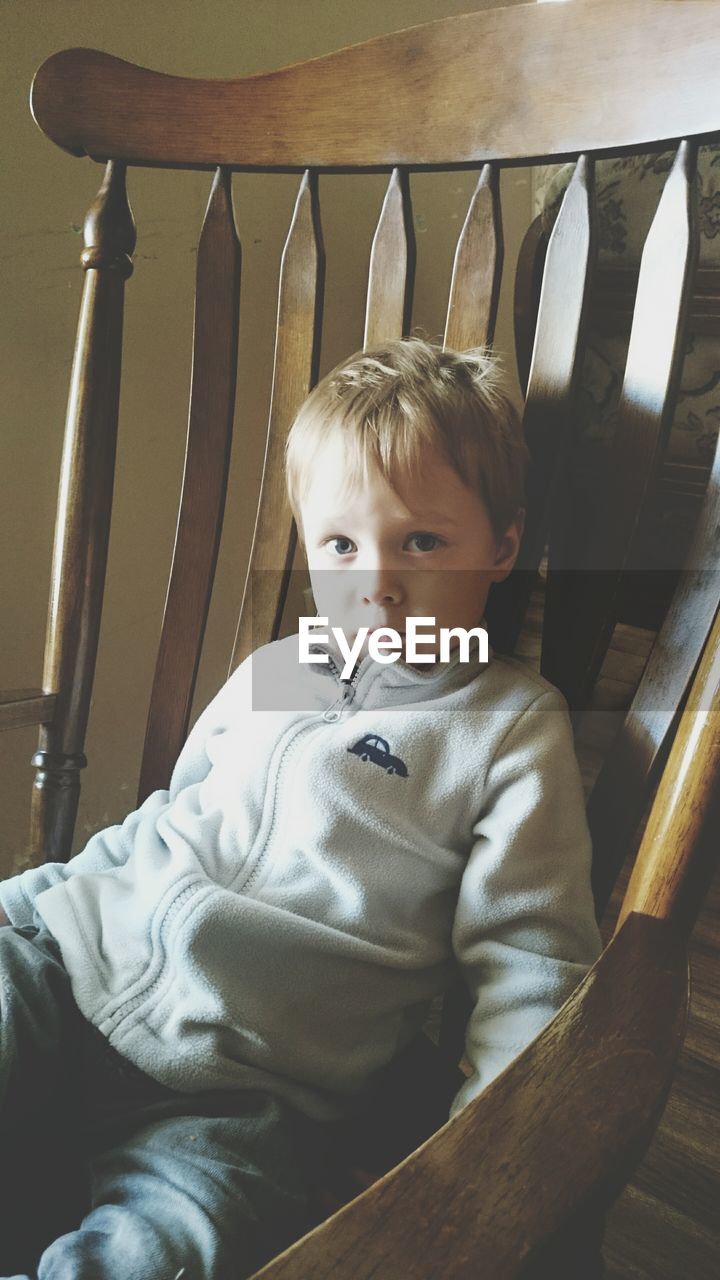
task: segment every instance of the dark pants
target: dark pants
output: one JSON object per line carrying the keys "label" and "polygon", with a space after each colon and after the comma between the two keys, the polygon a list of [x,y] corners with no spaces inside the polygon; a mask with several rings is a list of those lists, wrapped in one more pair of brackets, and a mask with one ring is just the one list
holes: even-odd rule
{"label": "dark pants", "polygon": [[331,1151],[333,1126],[311,1120],[282,1100],[258,1090],[212,1090],[196,1094],[179,1093],[155,1082],[119,1055],[78,1011],[56,941],[46,929],[1,927],[0,932],[0,1158],[4,1181],[0,1197],[0,1275],[54,1280],[242,1280],[305,1231],[310,1191],[320,1181]]}

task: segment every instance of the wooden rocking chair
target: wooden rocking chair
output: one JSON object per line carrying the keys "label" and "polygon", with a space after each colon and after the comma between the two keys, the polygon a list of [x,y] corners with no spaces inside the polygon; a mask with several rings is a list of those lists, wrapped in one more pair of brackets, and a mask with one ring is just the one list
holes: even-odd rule
{"label": "wooden rocking chair", "polygon": [[[282,447],[293,413],[318,376],[324,269],[319,189],[337,173],[387,172],[389,184],[372,247],[365,311],[365,345],[410,330],[414,263],[410,175],[425,170],[477,170],[478,183],[456,248],[444,341],[460,349],[492,341],[503,256],[498,174],[506,166],[576,158],[576,168],[547,251],[524,417],[533,460],[527,527],[517,570],[490,601],[491,639],[500,651],[513,651],[547,547],[541,670],[565,692],[578,723],[591,701],[615,623],[622,584],[642,570],[639,533],[665,445],[682,364],[684,325],[696,254],[695,154],[698,141],[720,137],[720,107],[709,92],[720,57],[720,0],[576,0],[570,5],[524,5],[438,20],[267,74],[226,81],[178,79],[81,47],[54,54],[37,72],[31,93],[34,118],[54,144],[105,166],[99,193],[85,221],[85,282],[70,393],[42,689],[0,698],[0,726],[40,724],[31,828],[37,860],[70,856],[100,619],[113,483],[125,283],[131,272],[136,231],[125,191],[126,170],[139,166],[205,170],[214,175],[198,249],[191,403],[183,488],[137,798],[166,785],[186,732],[220,537],[234,404],[240,272],[231,190],[232,173],[257,170],[299,174],[297,202],[282,259],[267,447],[248,575],[231,667],[280,632],[296,550],[296,533],[282,486]],[[324,1220],[258,1274],[273,1280],[543,1276],[591,1277],[580,1248],[592,1227],[595,1257],[602,1214],[638,1162],[660,1117],[682,1040],[689,992],[685,945],[712,866],[720,786],[720,627],[716,573],[720,463],[716,457],[693,542],[627,717],[605,759],[589,802],[599,917],[657,788],[617,930],[601,958],[552,1023],[476,1100],[444,1124],[462,1050],[463,1000],[449,995],[440,1049],[417,1044],[419,1106],[406,1108],[385,1147],[348,1152],[348,1163],[367,1167],[377,1180]],[[576,450],[573,411],[594,256],[593,157],[669,148],[677,154],[645,246],[616,434],[607,457],[599,515],[577,531],[572,479]],[[392,1117],[391,1070],[372,1101]]]}

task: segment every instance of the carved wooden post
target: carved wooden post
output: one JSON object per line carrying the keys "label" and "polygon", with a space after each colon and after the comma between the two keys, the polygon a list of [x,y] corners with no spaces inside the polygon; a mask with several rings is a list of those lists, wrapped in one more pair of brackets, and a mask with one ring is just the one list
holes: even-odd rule
{"label": "carved wooden post", "polygon": [[79,771],[86,763],[83,749],[95,664],[105,576],[114,473],[121,359],[124,283],[133,271],[131,258],[136,242],[135,226],[125,190],[125,164],[109,160],[101,187],[85,219],[82,264],[86,272],[69,393],[57,515],[42,688],[58,696],[52,721],[41,728],[39,747],[32,760],[37,769],[32,799],[31,844],[34,860],[65,860],[69,856],[80,788]]}

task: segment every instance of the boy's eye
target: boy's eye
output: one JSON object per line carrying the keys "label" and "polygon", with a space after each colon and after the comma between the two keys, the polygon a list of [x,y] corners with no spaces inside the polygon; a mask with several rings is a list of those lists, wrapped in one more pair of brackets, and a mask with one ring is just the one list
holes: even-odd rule
{"label": "boy's eye", "polygon": [[438,536],[428,532],[418,532],[411,535],[410,541],[417,539],[425,542],[430,541],[433,545],[430,546],[426,545],[418,547],[420,551],[433,551],[437,545],[441,545],[442,541]]}
{"label": "boy's eye", "polygon": [[339,535],[328,540],[328,545],[333,544],[346,544],[345,549],[338,549],[338,555],[346,555],[350,546],[352,546],[351,540],[345,536]]}

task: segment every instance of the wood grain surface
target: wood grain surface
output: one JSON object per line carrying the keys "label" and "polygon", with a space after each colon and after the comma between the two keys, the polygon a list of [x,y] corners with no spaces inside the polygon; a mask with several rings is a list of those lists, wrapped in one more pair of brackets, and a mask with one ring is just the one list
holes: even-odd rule
{"label": "wood grain surface", "polygon": [[[544,675],[560,685],[573,708],[585,705],[607,651],[614,623],[623,570],[638,566],[633,559],[633,541],[666,444],[672,421],[685,352],[688,313],[698,253],[699,237],[697,198],[697,147],[693,141],[682,142],[667,179],[644,245],[624,376],[610,448],[606,452],[601,507],[589,533],[587,548],[582,562],[583,574],[572,575],[573,607],[564,617],[564,670],[557,664],[543,666]],[[571,572],[580,566],[572,558],[567,566]]]}
{"label": "wood grain surface", "polygon": [[12,690],[0,691],[0,729],[15,728],[52,722],[57,700],[55,694],[47,694],[37,689],[18,689]]}
{"label": "wood grain surface", "polygon": [[393,33],[302,63],[238,80],[192,80],[145,69],[98,51],[78,48],[56,53],[37,71],[30,100],[37,124],[58,144],[75,154],[119,158],[134,164],[204,167],[386,167],[533,159],[636,146],[720,130],[720,106],[711,92],[720,51],[720,36],[714,4],[699,0],[575,0],[571,5],[518,5],[442,19]]}
{"label": "wood grain surface", "polygon": [[218,168],[213,184],[198,246],[189,418],[184,473],[174,550],[149,709],[138,793],[138,805],[155,789],[168,786],[172,769],[186,736],[217,561],[226,494],[234,415],[238,343],[241,252],[234,219],[230,173]]}
{"label": "wood grain surface", "polygon": [[423,1280],[452,1274],[453,1280],[475,1280],[483,1274],[501,1280],[514,1276],[575,1204],[598,1189],[606,1189],[641,1158],[667,1093],[685,1025],[687,993],[686,951],[677,932],[668,923],[633,914],[555,1020],[491,1085],[403,1163],[256,1274],[264,1280],[328,1280],[339,1276],[362,1280]]}
{"label": "wood grain surface", "polygon": [[[525,528],[513,575],[491,592],[486,613],[492,643],[501,653],[514,651],[552,523],[555,533],[567,543],[564,495],[566,491],[565,468],[571,432],[574,396],[582,364],[585,318],[596,253],[594,160],[581,155],[568,186],[547,247],[528,382],[523,424],[531,458],[528,477]],[[543,665],[566,673],[563,660],[569,658],[563,625],[568,611],[560,606],[546,608]]]}
{"label": "wood grain surface", "polygon": [[299,407],[317,381],[324,292],[325,254],[321,229],[317,174],[307,172],[302,179],[281,263],[270,410],[256,520],[230,668],[231,673],[253,650],[277,638],[290,580],[297,541],[297,532],[287,498],[284,474],[285,441],[293,419]]}
{"label": "wood grain surface", "polygon": [[676,923],[688,934],[720,857],[720,641],[720,615],[718,611],[689,694],[658,788],[619,916],[619,929],[632,911]]}
{"label": "wood grain surface", "polygon": [[491,346],[493,341],[503,268],[504,250],[498,167],[484,164],[470,203],[457,245],[453,265],[443,346],[462,351],[479,346]]}
{"label": "wood grain surface", "polygon": [[363,348],[405,336],[409,332],[415,271],[416,250],[408,172],[394,168],[389,182],[371,247],[366,303]]}
{"label": "wood grain surface", "polygon": [[104,589],[114,477],[120,381],[125,280],[131,275],[136,229],[126,194],[124,164],[111,160],[84,223],[84,247],[81,257],[85,277],[70,385],[60,478],[43,677],[43,691],[56,695],[53,719],[41,729],[39,747],[31,762],[36,766],[31,822],[31,845],[37,859],[65,860],[69,854],[79,794],[78,770],[86,764],[83,748],[94,674]]}
{"label": "wood grain surface", "polygon": [[663,749],[671,737],[673,726],[698,662],[720,602],[720,575],[716,549],[720,519],[720,445],[719,441],[685,565],[624,720],[608,749],[588,804],[588,818],[593,838],[593,889],[599,918],[604,914],[633,833],[637,828],[663,762]]}

